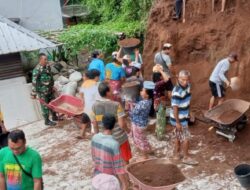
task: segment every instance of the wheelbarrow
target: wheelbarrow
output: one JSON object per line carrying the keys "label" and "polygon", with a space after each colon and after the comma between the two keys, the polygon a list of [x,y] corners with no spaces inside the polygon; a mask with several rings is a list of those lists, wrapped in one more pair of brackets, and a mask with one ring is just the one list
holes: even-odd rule
{"label": "wheelbarrow", "polygon": [[60,96],[53,100],[49,103],[47,103],[43,100],[42,99],[38,99],[41,103],[49,108],[53,111],[62,115],[66,115],[69,117],[73,117],[79,115],[80,115],[83,113],[84,109],[83,101],[79,98],[69,95],[60,95]]}
{"label": "wheelbarrow", "polygon": [[[171,190],[175,188],[178,184],[185,180],[185,177],[177,166],[171,163],[169,163],[169,161],[165,159],[149,159],[147,160],[130,164],[126,167],[126,170],[128,174],[130,179],[134,185],[134,189],[141,190]],[[154,184],[157,183],[159,184]]]}
{"label": "wheelbarrow", "polygon": [[235,135],[237,131],[239,131],[244,128],[247,124],[248,119],[247,118],[245,114],[248,110],[250,105],[250,102],[238,99],[231,99],[224,102],[220,105],[216,106],[210,110],[205,113],[204,116],[213,123],[213,125],[216,129],[216,134],[226,137],[231,142],[233,142],[236,137]]}

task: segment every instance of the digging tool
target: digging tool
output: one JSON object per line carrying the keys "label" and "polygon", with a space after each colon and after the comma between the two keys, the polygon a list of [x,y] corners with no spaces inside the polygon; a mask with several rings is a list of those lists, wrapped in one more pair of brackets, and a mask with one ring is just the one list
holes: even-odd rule
{"label": "digging tool", "polygon": [[185,23],[186,9],[186,0],[183,0],[183,18],[182,22]]}
{"label": "digging tool", "polygon": [[214,11],[215,0],[212,0],[212,14]]}

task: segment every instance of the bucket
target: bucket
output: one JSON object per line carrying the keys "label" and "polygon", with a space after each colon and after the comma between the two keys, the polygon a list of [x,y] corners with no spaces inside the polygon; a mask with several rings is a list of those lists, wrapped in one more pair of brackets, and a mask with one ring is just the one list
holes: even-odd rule
{"label": "bucket", "polygon": [[236,166],[234,170],[234,172],[242,187],[249,188],[250,186],[250,165],[246,164],[241,164],[237,166]]}
{"label": "bucket", "polygon": [[231,82],[230,86],[234,92],[235,91],[236,91],[240,89],[240,81],[238,77],[232,77],[230,80],[230,84]]}

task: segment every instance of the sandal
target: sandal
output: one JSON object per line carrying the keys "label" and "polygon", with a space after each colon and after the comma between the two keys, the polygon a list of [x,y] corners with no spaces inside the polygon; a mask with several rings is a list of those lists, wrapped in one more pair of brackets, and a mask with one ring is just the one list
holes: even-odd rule
{"label": "sandal", "polygon": [[189,165],[198,165],[199,163],[199,162],[190,158],[184,158],[182,161],[182,163]]}

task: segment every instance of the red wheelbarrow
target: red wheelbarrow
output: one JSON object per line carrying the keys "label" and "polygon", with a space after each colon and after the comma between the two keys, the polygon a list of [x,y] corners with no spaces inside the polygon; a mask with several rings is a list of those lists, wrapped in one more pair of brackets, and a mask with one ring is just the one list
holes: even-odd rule
{"label": "red wheelbarrow", "polygon": [[41,103],[51,109],[51,110],[60,114],[66,115],[69,117],[73,117],[79,115],[83,113],[84,109],[83,101],[79,98],[73,96],[67,95],[60,95],[60,96],[49,103],[47,103],[43,100],[42,99],[38,99]]}
{"label": "red wheelbarrow", "polygon": [[236,136],[235,135],[236,132],[241,130],[242,129],[246,126],[248,120],[246,115],[245,114],[249,108],[250,104],[250,102],[238,99],[229,99],[231,100],[227,100],[220,105],[216,106],[210,110],[206,112],[204,116],[211,121],[216,128],[216,133],[227,138],[231,142],[233,142]]}

